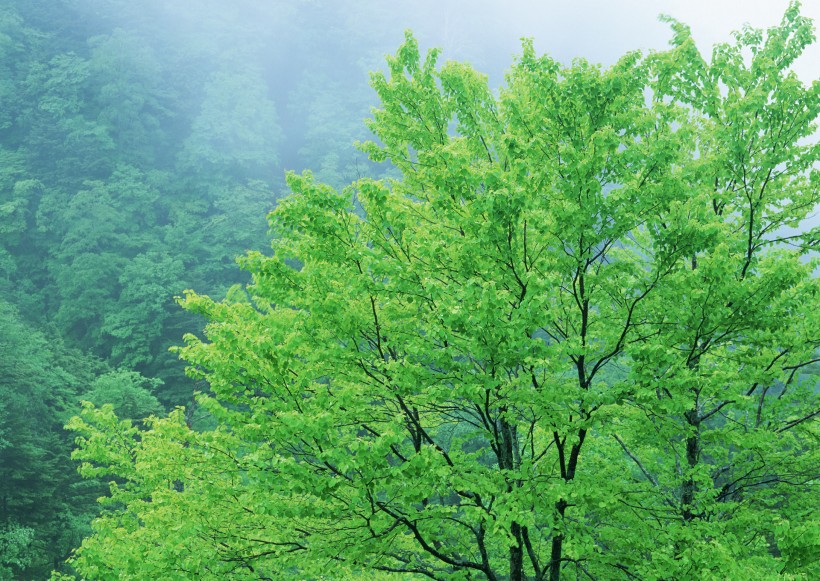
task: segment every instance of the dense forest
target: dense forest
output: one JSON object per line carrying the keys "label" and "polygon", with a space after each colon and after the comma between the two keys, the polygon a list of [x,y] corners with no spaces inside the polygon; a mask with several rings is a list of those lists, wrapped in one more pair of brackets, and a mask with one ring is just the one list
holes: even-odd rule
{"label": "dense forest", "polygon": [[73,438],[61,428],[84,400],[113,404],[122,417],[138,418],[190,402],[196,386],[169,347],[180,343],[183,334],[202,327],[201,319],[178,308],[173,297],[192,287],[218,297],[245,279],[233,260],[247,250],[266,247],[266,216],[284,190],[284,168],[312,167],[323,180],[338,186],[361,175],[384,173],[350,145],[368,134],[362,122],[374,97],[367,85],[367,68],[330,67],[326,54],[358,41],[345,29],[325,26],[339,15],[322,5],[289,10],[290,2],[202,3],[195,12],[173,2],[4,0],[0,5],[0,347],[0,579],[42,578],[65,559],[89,529],[100,487],[80,481],[69,455]]}
{"label": "dense forest", "polygon": [[409,32],[401,44],[382,25],[390,15],[379,1],[346,4],[202,0],[194,13],[186,3],[112,0],[0,0],[0,579],[337,579],[811,579],[820,573],[817,511],[820,313],[816,230],[804,222],[820,204],[817,133],[820,81],[807,86],[788,69],[814,38],[812,25],[793,3],[780,24],[762,32],[748,27],[703,57],[685,25],[670,19],[670,50],[624,56],[607,68],[580,60],[564,65],[524,43],[499,89],[468,65],[425,54]]}

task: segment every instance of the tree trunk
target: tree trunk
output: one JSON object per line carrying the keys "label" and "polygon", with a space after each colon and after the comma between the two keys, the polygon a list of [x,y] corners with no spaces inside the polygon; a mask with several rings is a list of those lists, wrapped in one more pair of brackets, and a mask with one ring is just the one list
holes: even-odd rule
{"label": "tree trunk", "polygon": [[[555,433],[555,441],[558,449],[559,459],[559,463],[562,477],[567,483],[573,480],[576,470],[579,454],[587,432],[584,428],[578,431],[578,442],[572,445],[568,461],[565,462],[564,445],[566,440],[562,440]],[[550,581],[559,581],[561,572],[562,550],[564,537],[562,533],[554,532],[551,545],[550,568]],[[562,522],[568,504],[564,499],[560,499],[556,504],[556,511],[558,514],[558,520]]]}
{"label": "tree trunk", "polygon": [[525,581],[523,566],[523,547],[521,525],[514,521],[511,525],[511,533],[516,543],[510,546],[510,581]]}
{"label": "tree trunk", "polygon": [[[502,418],[498,420],[500,438],[498,459],[500,468],[508,470],[516,470],[520,464],[520,459],[518,455],[518,440],[515,426]],[[513,521],[510,526],[510,533],[514,540],[509,549],[509,555],[510,581],[525,581],[523,562],[524,549],[521,523]],[[507,492],[511,493],[516,486],[520,486],[520,482],[508,482]]]}
{"label": "tree trunk", "polygon": [[682,514],[685,521],[690,523],[694,518],[694,514],[692,510],[694,502],[696,490],[696,486],[692,470],[697,466],[699,459],[700,446],[699,431],[699,417],[697,409],[686,412],[685,417],[687,422],[692,429],[694,429],[694,433],[688,436],[686,440],[686,457],[687,463],[690,473],[683,483],[681,495]]}
{"label": "tree trunk", "polygon": [[[551,548],[550,571],[550,581],[560,581],[562,550],[562,546],[564,538],[562,534],[554,534],[552,540]],[[566,508],[566,503],[562,498],[556,505],[556,509],[561,520],[563,519]]]}

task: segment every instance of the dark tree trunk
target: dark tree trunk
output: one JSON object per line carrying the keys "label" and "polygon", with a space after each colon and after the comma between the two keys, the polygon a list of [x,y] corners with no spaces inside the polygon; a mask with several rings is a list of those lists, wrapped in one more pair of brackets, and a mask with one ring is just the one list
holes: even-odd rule
{"label": "dark tree trunk", "polygon": [[[562,478],[567,482],[573,481],[576,471],[579,454],[587,432],[584,428],[578,431],[578,442],[572,445],[567,462],[564,451],[565,439],[561,440],[556,432],[554,436],[558,450],[559,458],[559,462]],[[564,537],[559,533],[554,533],[552,538],[550,562],[549,566],[550,576],[550,581],[560,581],[562,556],[562,549]],[[560,499],[556,504],[555,508],[558,515],[558,520],[563,520],[568,503],[563,499]]]}
{"label": "dark tree trunk", "polygon": [[510,581],[525,581],[523,565],[523,547],[521,526],[516,522],[511,523],[511,533],[516,543],[510,546]]}
{"label": "dark tree trunk", "polygon": [[[550,576],[550,581],[560,581],[561,568],[562,548],[563,540],[564,538],[562,534],[554,534],[551,545]],[[562,499],[555,505],[560,519],[563,519],[566,508],[566,504]]]}
{"label": "dark tree trunk", "polygon": [[[501,469],[516,470],[519,466],[517,433],[515,427],[503,419],[498,420],[500,438],[498,459]],[[509,552],[510,581],[525,581],[523,564],[524,548],[522,530],[520,523],[512,521],[510,531],[515,543],[510,545]],[[512,492],[513,488],[521,483],[508,482],[508,492]]]}
{"label": "dark tree trunk", "polygon": [[697,466],[699,459],[700,446],[699,431],[699,419],[697,410],[691,410],[684,415],[689,426],[695,431],[686,438],[686,457],[687,463],[690,473],[687,477],[682,486],[681,497],[682,513],[683,517],[686,522],[691,522],[694,518],[693,508],[696,490],[696,486],[692,470]]}

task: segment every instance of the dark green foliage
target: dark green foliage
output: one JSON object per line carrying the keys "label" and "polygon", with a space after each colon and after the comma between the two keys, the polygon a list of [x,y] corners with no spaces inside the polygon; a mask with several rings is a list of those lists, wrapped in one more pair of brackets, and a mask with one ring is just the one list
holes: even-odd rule
{"label": "dark green foliage", "polygon": [[90,391],[84,395],[84,399],[99,406],[111,404],[119,417],[132,420],[138,420],[153,414],[162,414],[162,406],[153,393],[162,383],[158,380],[150,380],[132,371],[121,369],[100,376],[92,382]]}
{"label": "dark green foliage", "polygon": [[10,305],[0,302],[0,395],[0,535],[6,541],[0,544],[0,579],[27,578],[36,574],[41,578],[69,553],[88,529],[87,520],[95,514],[94,499],[101,492],[96,485],[79,482],[69,456],[73,440],[61,427],[78,409],[79,394],[103,368],[102,364],[60,344],[59,340],[50,339],[25,324]]}
{"label": "dark green foliage", "polygon": [[327,34],[326,21],[348,17],[337,8],[318,15],[314,6],[295,11],[284,1],[266,7],[201,3],[200,10],[186,10],[147,0],[137,8],[127,2],[98,0],[19,3],[0,1],[0,261],[3,271],[0,286],[28,320],[53,324],[74,345],[163,380],[160,398],[167,403],[189,402],[192,389],[166,348],[178,342],[182,331],[198,323],[174,307],[172,299],[186,288],[205,288],[217,296],[242,279],[233,267],[235,258],[265,240],[265,216],[284,187],[282,167],[316,166],[322,178],[336,184],[373,172],[373,165],[348,145],[367,134],[361,122],[373,95],[366,87],[367,68],[355,64],[355,70],[329,66],[323,54],[352,48],[343,27]]}

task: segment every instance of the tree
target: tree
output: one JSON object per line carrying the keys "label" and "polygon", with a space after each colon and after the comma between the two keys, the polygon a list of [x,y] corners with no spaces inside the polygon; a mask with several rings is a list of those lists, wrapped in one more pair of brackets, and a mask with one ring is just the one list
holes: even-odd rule
{"label": "tree", "polygon": [[385,574],[437,579],[560,579],[564,573],[589,578],[759,579],[816,575],[816,523],[810,494],[816,479],[818,394],[810,363],[818,361],[818,326],[817,231],[789,233],[819,202],[816,143],[810,143],[820,105],[820,82],[806,88],[787,68],[813,38],[811,24],[793,4],[778,27],[738,32],[734,44],[717,45],[708,64],[698,53],[685,26],[674,22],[672,50],[651,55],[627,54],[608,70],[580,60],[566,67],[525,45],[498,97],[491,92],[484,77],[462,63],[437,64],[436,50],[422,58],[411,35],[372,82],[382,102],[369,126],[380,142],[362,145],[373,161],[391,160],[402,179],[358,181],[341,192],[317,183],[309,173],[287,177],[292,194],[270,214],[274,255],[251,252],[239,262],[254,278],[246,290],[220,302],[190,292],[181,304],[209,320],[205,341],[189,334],[180,354],[211,390],[196,400],[218,423],[213,429],[194,430],[182,409],[150,422],[146,432],[93,405],[72,422],[85,475],[114,476],[109,507],[72,562],[88,578],[319,578]]}
{"label": "tree", "polygon": [[110,404],[120,418],[137,420],[147,417],[152,414],[160,414],[163,410],[160,403],[153,394],[161,383],[159,380],[153,380],[146,378],[135,372],[119,369],[97,377],[91,384],[89,392],[84,394],[83,398],[100,406]]}
{"label": "tree", "polygon": [[88,522],[96,512],[94,500],[100,493],[97,483],[82,482],[73,471],[69,456],[72,444],[71,436],[61,428],[69,418],[79,410],[78,395],[82,386],[92,380],[100,364],[80,353],[66,349],[57,341],[44,335],[24,322],[7,302],[0,301],[0,348],[4,354],[0,366],[0,494],[0,580],[43,578],[54,565],[63,561],[89,530]]}
{"label": "tree", "polygon": [[246,66],[242,69],[234,64],[235,70],[215,73],[209,77],[205,90],[205,95],[199,115],[194,119],[189,137],[186,141],[180,155],[182,168],[199,173],[205,171],[215,175],[230,177],[244,176],[259,179],[270,179],[277,164],[277,151],[281,136],[275,104],[266,96],[267,88],[260,72]]}

